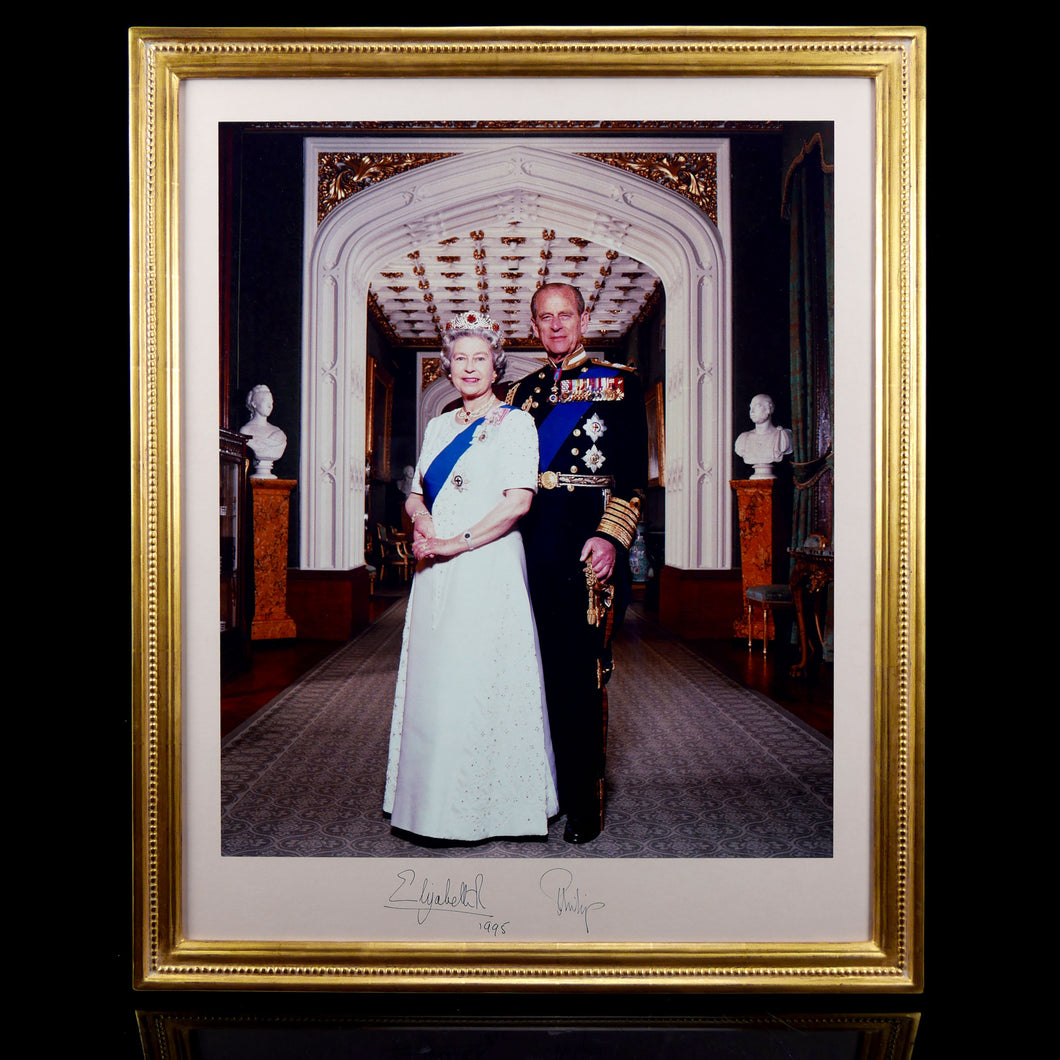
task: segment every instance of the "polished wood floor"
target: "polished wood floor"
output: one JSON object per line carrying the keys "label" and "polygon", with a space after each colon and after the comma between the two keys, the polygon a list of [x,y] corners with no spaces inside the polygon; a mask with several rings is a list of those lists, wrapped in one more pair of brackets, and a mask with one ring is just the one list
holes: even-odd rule
{"label": "polished wood floor", "polygon": [[832,663],[824,663],[812,668],[806,677],[796,678],[790,676],[789,669],[796,656],[794,647],[778,646],[771,642],[768,654],[763,658],[760,641],[755,641],[750,652],[744,639],[685,641],[688,646],[734,680],[764,695],[787,710],[808,725],[831,739],[833,735],[833,700]]}
{"label": "polished wood floor", "polygon": [[[735,680],[765,695],[813,728],[832,739],[833,708],[832,665],[824,662],[804,678],[793,678],[788,674],[795,650],[789,646],[771,644],[768,655],[763,656],[760,642],[756,641],[750,652],[744,639],[685,641],[689,648]],[[340,646],[337,641],[284,641],[254,643],[249,669],[222,684],[221,700],[221,736],[226,735]],[[373,620],[400,597],[391,594],[377,596],[372,602],[370,616]]]}

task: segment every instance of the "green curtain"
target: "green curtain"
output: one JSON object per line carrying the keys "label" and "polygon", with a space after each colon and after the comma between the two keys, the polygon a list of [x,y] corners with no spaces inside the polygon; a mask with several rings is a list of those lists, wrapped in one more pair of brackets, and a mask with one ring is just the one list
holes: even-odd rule
{"label": "green curtain", "polygon": [[825,161],[820,136],[813,137],[790,168],[785,184],[784,213],[790,224],[789,300],[789,338],[793,435],[793,466],[795,490],[791,545],[800,546],[809,533],[823,533],[832,544],[833,388],[834,326],[834,196],[832,167]]}

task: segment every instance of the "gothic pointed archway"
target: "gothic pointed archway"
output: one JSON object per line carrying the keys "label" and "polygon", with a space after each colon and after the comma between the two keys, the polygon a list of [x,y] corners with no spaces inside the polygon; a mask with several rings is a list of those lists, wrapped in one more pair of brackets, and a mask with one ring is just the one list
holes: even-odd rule
{"label": "gothic pointed archway", "polygon": [[[446,238],[493,217],[561,226],[645,263],[661,277],[666,291],[666,565],[688,570],[728,568],[731,560],[730,471],[731,407],[730,276],[727,235],[683,197],[648,180],[579,155],[569,142],[489,141],[375,185],[331,212],[313,235],[306,258],[302,385],[300,564],[306,570],[350,570],[363,564],[364,462],[364,396],[368,285],[379,265],[409,246]],[[727,166],[719,166],[719,185],[727,181]],[[711,142],[724,152],[724,141]]]}

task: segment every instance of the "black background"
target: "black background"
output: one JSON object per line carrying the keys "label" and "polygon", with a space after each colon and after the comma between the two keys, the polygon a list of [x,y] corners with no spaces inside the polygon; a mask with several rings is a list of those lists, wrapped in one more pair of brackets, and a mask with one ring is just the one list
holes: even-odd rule
{"label": "black background", "polygon": [[[327,1015],[358,1017],[405,1016],[739,1016],[787,1012],[922,1013],[914,1058],[1025,1055],[1017,1043],[1030,972],[1001,926],[1011,910],[1006,885],[1016,844],[999,842],[1005,827],[997,806],[1006,785],[982,730],[992,710],[980,655],[969,658],[966,648],[977,641],[953,593],[968,552],[954,515],[952,476],[932,492],[932,613],[928,639],[933,651],[932,715],[928,721],[928,818],[925,989],[920,995],[495,995],[166,992],[132,990],[132,793],[128,613],[119,590],[130,566],[124,516],[130,504],[124,454],[128,453],[128,26],[216,24],[216,8],[202,21],[189,8],[155,9],[41,31],[39,73],[64,85],[54,106],[92,172],[84,197],[92,204],[79,245],[86,258],[86,280],[71,296],[79,336],[91,353],[91,383],[104,433],[103,455],[79,485],[89,517],[63,523],[59,542],[78,541],[77,555],[57,562],[69,622],[59,627],[78,645],[68,673],[46,674],[55,683],[37,728],[65,745],[73,766],[47,787],[58,797],[62,836],[75,840],[44,856],[40,884],[30,881],[28,931],[33,972],[22,980],[34,1006],[8,1015],[41,1044],[95,1048],[109,1058],[142,1058],[135,1018],[136,1009],[174,1012]],[[968,308],[954,290],[953,264],[968,260],[958,245],[973,215],[966,206],[981,188],[967,168],[967,138],[983,97],[969,95],[994,45],[967,26],[931,23],[922,6],[859,10],[859,25],[927,25],[929,124],[929,253],[948,265],[934,270],[928,334],[966,332]],[[963,359],[952,372],[949,349],[934,350],[930,440],[948,437],[946,415],[968,415],[972,373]],[[813,5],[759,12],[752,4],[713,20],[724,25],[850,25],[852,10],[833,17]],[[33,820],[25,857],[35,864],[44,830]],[[538,10],[527,13],[524,24],[560,25]],[[233,17],[221,25],[261,25],[260,19]],[[462,18],[445,24],[494,24],[491,19]],[[69,706],[71,685],[88,691]],[[595,13],[570,24],[601,25]],[[937,408],[940,375],[947,407]],[[55,45],[56,70],[48,64],[49,45]],[[87,107],[93,120],[74,120]],[[991,80],[1007,83],[994,66]]]}

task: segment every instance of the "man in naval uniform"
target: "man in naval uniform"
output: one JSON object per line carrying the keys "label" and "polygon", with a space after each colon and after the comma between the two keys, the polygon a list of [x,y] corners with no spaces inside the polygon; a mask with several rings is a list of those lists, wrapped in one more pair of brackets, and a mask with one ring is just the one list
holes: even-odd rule
{"label": "man in naval uniform", "polygon": [[539,489],[531,509],[520,525],[526,553],[530,592],[538,628],[561,808],[566,814],[565,841],[587,843],[599,836],[603,817],[603,784],[607,718],[606,682],[612,670],[610,641],[622,619],[630,594],[629,548],[634,539],[647,478],[647,432],[643,390],[634,370],[589,357],[581,343],[590,318],[579,290],[567,284],[545,284],[535,294],[531,303],[532,328],[548,355],[546,363],[509,389],[507,403],[527,411],[537,423],[540,459]]}

